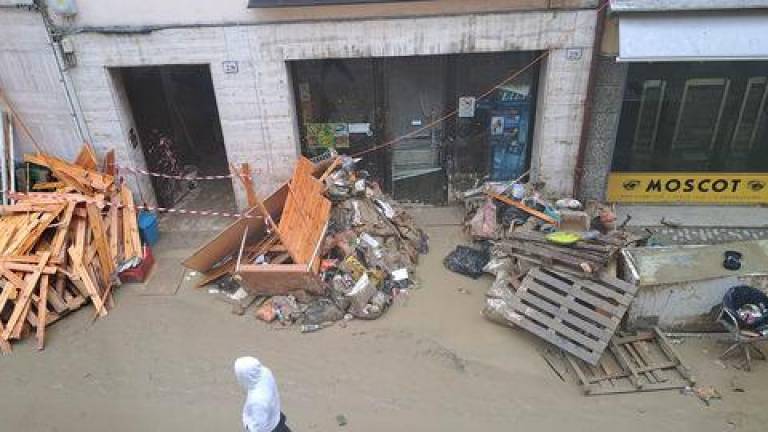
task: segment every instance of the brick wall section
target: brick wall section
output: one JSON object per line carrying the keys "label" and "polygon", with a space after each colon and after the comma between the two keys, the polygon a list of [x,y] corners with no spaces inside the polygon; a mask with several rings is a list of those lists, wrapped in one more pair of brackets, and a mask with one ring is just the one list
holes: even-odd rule
{"label": "brick wall section", "polygon": [[[324,22],[162,30],[146,34],[125,35],[85,33],[70,36],[76,48],[78,63],[72,74],[94,142],[99,151],[116,146],[119,162],[140,167],[143,162],[128,150],[127,131],[108,71],[108,67],[173,64],[210,64],[212,76],[229,163],[249,162],[257,174],[258,193],[269,193],[290,176],[292,163],[299,153],[293,97],[286,64],[290,60],[351,57],[428,55],[475,52],[552,50],[542,74],[534,147],[535,173],[553,194],[570,193],[573,186],[573,171],[581,127],[595,22],[595,10],[533,12],[422,18],[387,19],[338,23]],[[226,60],[239,61],[239,74],[224,74],[221,63]],[[582,58],[568,61],[566,48],[582,48]],[[244,205],[244,194],[236,183],[237,203]]]}

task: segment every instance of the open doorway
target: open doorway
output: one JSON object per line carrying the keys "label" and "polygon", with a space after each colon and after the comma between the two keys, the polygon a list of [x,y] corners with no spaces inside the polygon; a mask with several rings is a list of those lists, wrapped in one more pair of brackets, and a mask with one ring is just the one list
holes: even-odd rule
{"label": "open doorway", "polygon": [[[160,66],[116,68],[112,73],[119,74],[125,90],[135,127],[130,134],[131,145],[141,147],[149,171],[174,176],[193,177],[229,173],[228,162],[210,72],[208,65],[164,65]],[[158,205],[162,207],[178,207],[190,209],[211,209],[230,210],[236,205],[231,179],[196,181],[152,177],[152,183]]]}

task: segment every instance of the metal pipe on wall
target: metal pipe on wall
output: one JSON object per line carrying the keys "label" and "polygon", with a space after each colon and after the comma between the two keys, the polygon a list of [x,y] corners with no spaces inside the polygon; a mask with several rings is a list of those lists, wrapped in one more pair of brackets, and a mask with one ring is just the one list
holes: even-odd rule
{"label": "metal pipe on wall", "polygon": [[89,130],[85,122],[80,103],[70,77],[63,64],[63,54],[61,45],[56,39],[55,27],[50,18],[44,6],[38,7],[46,32],[48,44],[50,45],[56,64],[60,80],[62,84],[67,102],[70,108],[71,115],[81,141],[85,142],[92,143],[92,138]]}
{"label": "metal pipe on wall", "polygon": [[8,205],[8,172],[6,138],[6,114],[0,109],[0,176],[1,180],[0,183],[2,187],[2,205]]}

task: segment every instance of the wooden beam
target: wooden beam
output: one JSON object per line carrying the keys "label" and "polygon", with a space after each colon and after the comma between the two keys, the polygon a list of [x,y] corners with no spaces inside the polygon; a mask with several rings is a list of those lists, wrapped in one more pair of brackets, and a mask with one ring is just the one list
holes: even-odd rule
{"label": "wooden beam", "polygon": [[74,247],[70,247],[68,251],[73,262],[74,272],[79,278],[92,301],[100,317],[107,315],[107,311],[103,307],[104,301],[97,286],[94,282],[86,268],[83,264],[81,258],[78,254],[78,252]]}
{"label": "wooden beam", "polygon": [[38,350],[43,350],[44,348],[45,329],[47,324],[48,314],[47,305],[48,301],[49,279],[49,275],[42,275],[40,280],[39,299],[37,306],[38,319],[36,331],[37,347]]}
{"label": "wooden beam", "polygon": [[504,203],[512,206],[524,211],[529,214],[550,224],[554,225],[558,225],[557,221],[549,216],[522,203],[514,200],[511,198],[498,194],[488,191],[490,192],[486,192],[487,195]]}
{"label": "wooden beam", "polygon": [[13,311],[2,334],[3,339],[8,340],[12,333],[18,322],[24,318],[22,314],[29,305],[30,298],[42,274],[43,269],[47,263],[47,261],[50,256],[50,252],[45,252],[38,266],[37,270],[25,279],[26,284],[19,296],[17,300]]}

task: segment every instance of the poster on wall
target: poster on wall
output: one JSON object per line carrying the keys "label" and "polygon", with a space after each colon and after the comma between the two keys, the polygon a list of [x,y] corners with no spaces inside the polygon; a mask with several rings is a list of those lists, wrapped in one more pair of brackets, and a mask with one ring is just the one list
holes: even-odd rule
{"label": "poster on wall", "polygon": [[471,118],[475,116],[476,104],[476,98],[469,96],[459,97],[458,110],[458,116],[461,118]]}
{"label": "poster on wall", "polygon": [[643,203],[698,203],[721,204],[768,204],[768,174],[752,173],[708,173],[704,172],[682,173],[656,173],[614,172],[609,175],[607,193],[608,202]]}
{"label": "poster on wall", "polygon": [[494,116],[491,120],[491,128],[490,126],[492,136],[498,136],[503,135],[505,122],[504,117],[500,116]]}
{"label": "poster on wall", "polygon": [[349,148],[350,146],[348,123],[309,123],[305,125],[307,142],[308,146],[312,148],[316,148],[320,147],[327,148]]}

